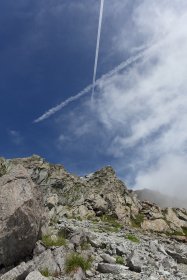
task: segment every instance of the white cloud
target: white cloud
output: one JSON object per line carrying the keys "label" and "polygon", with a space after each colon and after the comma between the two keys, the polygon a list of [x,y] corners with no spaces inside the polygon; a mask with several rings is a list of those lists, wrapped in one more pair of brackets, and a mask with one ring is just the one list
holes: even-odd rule
{"label": "white cloud", "polygon": [[[187,159],[186,155],[187,147],[187,132],[186,128],[187,118],[187,83],[186,79],[187,59],[187,5],[186,1],[154,1],[146,0],[141,2],[140,6],[136,6],[133,13],[134,25],[133,30],[137,32],[138,36],[143,38],[142,47],[149,45],[154,42],[154,46],[151,50],[148,56],[138,62],[129,69],[120,73],[113,72],[113,75],[101,80],[96,96],[95,107],[90,107],[83,105],[83,110],[76,115],[76,122],[71,119],[74,129],[73,121],[77,128],[72,130],[77,137],[86,136],[92,129],[92,136],[94,131],[96,136],[100,128],[96,124],[101,122],[106,136],[104,144],[101,148],[107,153],[115,157],[115,161],[118,160],[120,172],[122,163],[132,169],[135,176],[135,187],[143,187],[154,188],[180,196],[180,192],[187,195],[186,188],[187,177],[185,168],[187,165]],[[127,36],[123,37],[120,31],[115,42],[119,41],[125,52],[125,46],[133,46],[134,42],[134,38],[128,37],[129,42],[126,42]],[[132,160],[126,160],[128,151],[130,151],[128,155]],[[89,120],[87,124],[85,120],[89,114]],[[90,122],[91,117],[93,122]]]}
{"label": "white cloud", "polygon": [[9,134],[12,142],[16,145],[21,145],[23,143],[23,139],[19,131],[13,130],[9,130]]}
{"label": "white cloud", "polygon": [[[120,12],[113,22],[112,30],[117,32],[111,34],[114,48],[116,52],[133,53],[153,44],[155,45],[146,56],[123,71],[115,72],[99,81],[95,99],[95,106],[90,107],[84,103],[74,114],[74,118],[70,117],[68,125],[70,125],[69,134],[73,135],[78,138],[85,137],[90,133],[93,138],[101,135],[102,139],[100,149],[104,152],[114,157],[122,174],[123,166],[132,170],[135,177],[134,186],[153,188],[174,194],[187,194],[186,189],[187,176],[185,169],[187,165],[186,153],[187,149],[187,84],[186,80],[187,58],[187,0],[172,0],[141,0],[143,1],[134,1],[140,5],[134,5],[132,15],[128,22],[127,18],[123,19],[122,15],[126,8],[126,0],[124,7],[120,7]],[[105,23],[112,10],[105,9]],[[116,1],[116,11],[123,1]]]}
{"label": "white cloud", "polygon": [[159,191],[167,194],[168,193],[174,197],[178,197],[184,200],[187,196],[187,176],[186,167],[187,159],[186,155],[179,156],[179,155],[172,154],[170,155],[160,157],[158,162],[152,167],[145,172],[140,172],[137,177],[136,183],[138,188],[143,188],[141,187],[155,189]]}
{"label": "white cloud", "polygon": [[[108,152],[117,158],[123,158],[129,149],[133,150],[136,155],[133,159],[136,172],[135,185],[143,187],[155,188],[167,192],[177,193],[182,192],[187,188],[187,177],[186,173],[187,159],[186,155],[187,147],[187,84],[186,80],[187,58],[187,1],[151,1],[144,0],[134,11],[134,23],[138,34],[142,33],[142,37],[145,45],[151,42],[160,42],[151,54],[149,58],[138,63],[127,72],[116,74],[100,86],[100,91],[97,97],[95,109],[100,120],[108,131],[115,135],[108,148]],[[121,34],[118,38],[121,45],[126,43]]]}

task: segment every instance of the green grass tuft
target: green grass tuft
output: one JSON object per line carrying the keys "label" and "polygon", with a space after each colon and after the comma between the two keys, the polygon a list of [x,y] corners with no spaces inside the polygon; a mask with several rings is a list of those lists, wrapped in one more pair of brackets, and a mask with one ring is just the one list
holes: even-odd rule
{"label": "green grass tuft", "polygon": [[173,232],[167,232],[166,234],[169,236],[184,236],[183,232],[175,231],[171,231]]}
{"label": "green grass tuft", "polygon": [[116,259],[116,264],[124,265],[125,263],[124,262],[124,258],[120,256],[117,256]]}
{"label": "green grass tuft", "polygon": [[108,225],[102,225],[102,228],[99,229],[99,232],[117,233],[121,230],[120,229],[119,227],[116,227]]}
{"label": "green grass tuft", "polygon": [[104,225],[103,227],[104,231],[114,232],[116,233],[120,231],[123,227],[123,225],[118,222],[117,218],[116,218],[112,216],[107,215],[104,215],[101,217],[101,221],[105,223],[107,223],[110,225],[108,226],[109,225]]}
{"label": "green grass tuft", "polygon": [[135,236],[131,234],[128,234],[126,237],[127,239],[135,243],[140,243],[140,240]]}
{"label": "green grass tuft", "polygon": [[186,237],[187,235],[187,227],[182,227],[183,232]]}
{"label": "green grass tuft", "polygon": [[90,247],[91,246],[89,242],[87,241],[83,241],[83,243],[82,241],[80,245],[81,249],[82,250],[88,250]]}
{"label": "green grass tuft", "polygon": [[182,227],[182,231],[183,232],[179,231],[166,232],[166,235],[171,236],[169,237],[176,236],[187,236],[187,227]]}
{"label": "green grass tuft", "polygon": [[45,277],[50,277],[51,275],[51,273],[50,273],[48,268],[43,268],[45,269],[40,270],[41,275]]}
{"label": "green grass tuft", "polygon": [[138,228],[142,227],[141,226],[141,224],[144,220],[144,214],[138,213],[140,214],[136,215],[136,217],[131,219],[132,226]]}
{"label": "green grass tuft", "polygon": [[45,235],[42,237],[42,241],[43,243],[46,247],[59,246],[64,246],[66,245],[66,241],[63,235],[56,236],[58,237],[55,239],[51,238],[53,237],[49,235]]}
{"label": "green grass tuft", "polygon": [[83,271],[89,270],[91,268],[92,260],[91,258],[87,259],[86,259],[81,255],[77,253],[72,253],[74,254],[69,255],[66,260],[65,265],[65,270],[68,274],[72,272],[75,272],[78,268],[82,268]]}
{"label": "green grass tuft", "polygon": [[41,275],[45,277],[56,277],[60,276],[60,273],[56,271],[56,272],[51,273],[48,268],[43,268],[45,269],[40,270]]}

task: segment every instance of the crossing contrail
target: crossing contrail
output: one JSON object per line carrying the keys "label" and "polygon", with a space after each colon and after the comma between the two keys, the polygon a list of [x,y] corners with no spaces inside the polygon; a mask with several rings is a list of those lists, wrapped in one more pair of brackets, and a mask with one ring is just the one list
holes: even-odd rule
{"label": "crossing contrail", "polygon": [[[34,123],[38,123],[48,118],[54,114],[59,111],[70,103],[74,101],[75,101],[91,91],[93,84],[89,85],[84,89],[77,94],[68,98],[64,101],[62,102],[58,105],[50,109],[38,118],[34,120]],[[123,70],[138,60],[146,55],[150,51],[151,47],[146,50],[131,57],[117,66],[113,69],[107,73],[103,75],[98,79],[96,80],[95,85],[95,86],[99,85],[102,81],[109,78],[113,75],[118,73],[118,72]]]}
{"label": "crossing contrail", "polygon": [[100,12],[99,19],[98,31],[97,38],[96,49],[95,60],[94,69],[93,78],[92,95],[92,99],[93,101],[94,93],[96,78],[97,70],[98,60],[100,45],[101,30],[102,24],[103,13],[104,5],[104,0],[101,0]]}

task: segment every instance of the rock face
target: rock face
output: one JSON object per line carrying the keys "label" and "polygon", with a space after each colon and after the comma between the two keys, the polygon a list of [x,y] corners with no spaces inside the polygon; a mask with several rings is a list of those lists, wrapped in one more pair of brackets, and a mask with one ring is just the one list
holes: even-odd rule
{"label": "rock face", "polygon": [[40,272],[36,271],[31,272],[28,276],[27,276],[25,280],[45,280],[46,278],[47,277],[43,277]]}
{"label": "rock face", "polygon": [[[113,169],[109,166],[84,177],[80,177],[68,173],[62,165],[50,164],[37,155],[27,158],[8,160],[0,158],[0,280],[10,280],[43,279],[43,275],[49,275],[48,279],[68,280],[72,279],[113,280],[146,280],[150,279],[179,280],[186,279],[187,269],[187,210],[177,208],[163,208],[149,201],[140,201],[134,191],[130,191],[122,181],[118,179]],[[86,270],[84,262],[75,269],[69,276],[66,272],[66,259],[72,254],[84,257],[86,262],[92,260],[91,268]],[[47,217],[45,227],[42,231],[43,237],[37,243],[39,236],[44,211]],[[13,266],[7,268],[8,264]]]}
{"label": "rock face", "polygon": [[20,165],[15,166],[11,166],[6,174],[0,177],[0,265],[4,266],[12,264],[23,258],[31,253],[38,238],[40,230],[41,224],[42,211],[37,190],[28,173],[24,167]]}
{"label": "rock face", "polygon": [[42,158],[38,156],[33,156],[29,158],[25,158],[9,160],[0,159],[0,173],[4,174],[10,166],[16,166],[20,163],[26,169],[32,180],[39,188],[43,194],[45,204],[49,219],[56,221],[64,217],[73,218],[88,219],[100,217],[109,217],[116,218],[124,225],[130,225],[148,230],[173,234],[177,232],[184,236],[187,229],[187,210],[176,208],[172,210],[171,208],[162,208],[151,202],[138,200],[136,192],[128,190],[124,182],[118,179],[112,167],[108,166],[102,169],[84,177],[79,177],[67,172],[62,165],[52,164],[48,163]]}
{"label": "rock face", "polygon": [[145,220],[142,224],[142,228],[145,230],[151,230],[157,232],[169,232],[169,227],[167,223],[167,222],[162,219],[157,219],[153,220]]}
{"label": "rock face", "polygon": [[108,166],[88,176],[80,177],[68,173],[62,165],[56,165],[47,163],[45,160],[37,156],[30,157],[32,158],[14,159],[6,163],[7,165],[11,164],[14,165],[21,164],[26,168],[32,179],[37,185],[39,185],[44,197],[46,206],[50,209],[50,217],[55,219],[62,216],[86,218],[86,217],[108,215],[114,216],[125,223],[130,225],[131,216],[137,215],[141,206],[139,202],[133,194],[128,191],[124,183],[118,179],[112,167]]}

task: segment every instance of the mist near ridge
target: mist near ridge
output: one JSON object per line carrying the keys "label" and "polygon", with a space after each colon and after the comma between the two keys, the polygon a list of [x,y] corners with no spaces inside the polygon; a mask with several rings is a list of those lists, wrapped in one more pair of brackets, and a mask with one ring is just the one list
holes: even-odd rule
{"label": "mist near ridge", "polygon": [[186,199],[187,198],[181,198],[168,195],[162,193],[154,190],[146,189],[139,189],[141,190],[136,190],[134,191],[140,201],[148,201],[154,203],[162,208],[170,207],[175,208],[187,208]]}

